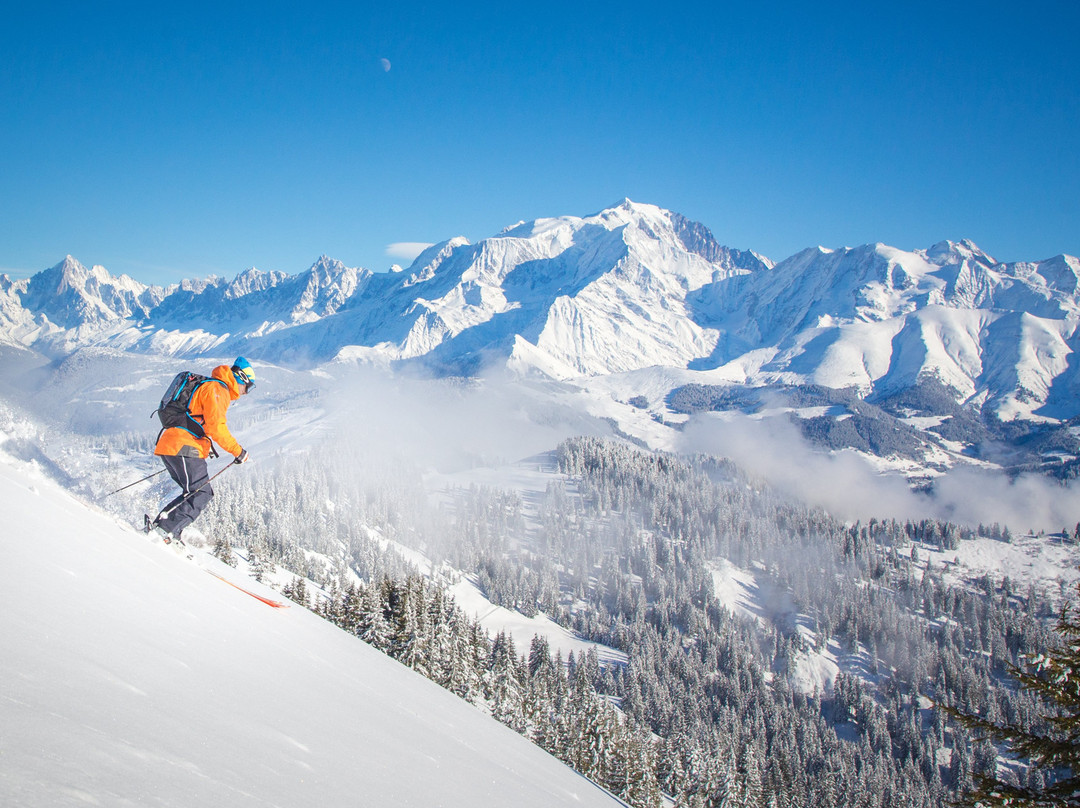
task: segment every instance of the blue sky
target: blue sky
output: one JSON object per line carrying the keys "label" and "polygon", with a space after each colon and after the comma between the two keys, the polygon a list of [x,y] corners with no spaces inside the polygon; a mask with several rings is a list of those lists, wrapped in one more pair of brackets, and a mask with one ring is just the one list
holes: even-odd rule
{"label": "blue sky", "polygon": [[1074,56],[1080,5],[1036,0],[1031,3],[825,3],[704,4],[568,3],[529,4],[317,3],[200,4],[42,3],[7,9],[0,37],[0,270],[23,275],[55,264],[67,254],[152,283],[213,274],[232,276],[248,267],[301,272],[322,253],[377,271],[407,261],[386,252],[393,243],[438,241],[462,234],[474,242],[524,218],[591,214],[626,197],[675,210],[708,226],[721,243],[782,259],[809,245],[841,246],[880,241],[911,250],[945,239],[971,238],[1000,260],[1042,259],[1060,253],[1080,254],[1080,61]]}

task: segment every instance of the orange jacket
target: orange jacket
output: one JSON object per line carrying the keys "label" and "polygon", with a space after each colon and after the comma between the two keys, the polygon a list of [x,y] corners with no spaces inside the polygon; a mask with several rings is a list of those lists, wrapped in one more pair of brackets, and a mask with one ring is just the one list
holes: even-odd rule
{"label": "orange jacket", "polygon": [[180,427],[165,429],[160,436],[155,447],[155,455],[198,457],[205,459],[212,448],[211,439],[225,452],[237,456],[242,452],[242,448],[229,431],[226,420],[228,406],[240,396],[240,389],[229,366],[221,365],[212,370],[212,379],[218,381],[208,381],[200,385],[192,395],[189,407],[190,414],[201,423],[207,437],[197,439],[194,434]]}

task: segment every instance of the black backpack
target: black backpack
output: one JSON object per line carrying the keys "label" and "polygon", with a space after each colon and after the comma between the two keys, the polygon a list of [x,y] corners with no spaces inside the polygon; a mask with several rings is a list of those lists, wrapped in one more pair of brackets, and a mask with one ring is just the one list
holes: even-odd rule
{"label": "black backpack", "polygon": [[156,413],[162,424],[162,431],[169,428],[178,427],[190,432],[197,438],[205,437],[203,425],[190,415],[189,408],[191,399],[196,389],[204,383],[212,381],[225,384],[219,380],[184,370],[173,379],[162,398]]}

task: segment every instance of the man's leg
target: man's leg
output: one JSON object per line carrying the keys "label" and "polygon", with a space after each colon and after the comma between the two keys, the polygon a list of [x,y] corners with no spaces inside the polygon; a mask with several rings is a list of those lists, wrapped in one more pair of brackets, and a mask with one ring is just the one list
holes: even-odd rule
{"label": "man's leg", "polygon": [[205,459],[180,456],[163,456],[162,461],[172,477],[182,489],[182,493],[168,504],[162,512],[167,514],[159,519],[158,525],[176,538],[195,519],[209,503],[214,493],[208,481],[207,465]]}

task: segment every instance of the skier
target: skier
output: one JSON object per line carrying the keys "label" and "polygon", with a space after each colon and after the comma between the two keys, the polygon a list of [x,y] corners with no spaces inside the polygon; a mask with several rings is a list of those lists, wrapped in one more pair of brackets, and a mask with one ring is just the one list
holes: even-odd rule
{"label": "skier", "polygon": [[160,456],[168,472],[181,488],[181,493],[167,505],[152,523],[147,516],[148,528],[155,528],[164,533],[166,542],[179,541],[183,530],[205,509],[213,495],[208,476],[206,458],[218,455],[213,446],[214,442],[225,452],[234,456],[234,463],[243,464],[250,457],[229,431],[226,420],[227,409],[231,403],[254,388],[255,374],[247,359],[239,356],[231,366],[221,365],[213,369],[211,377],[197,383],[190,395],[187,414],[193,422],[191,429],[175,426],[163,429],[155,446],[155,455]]}

